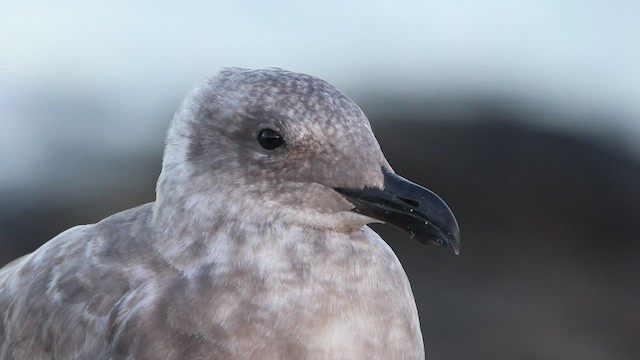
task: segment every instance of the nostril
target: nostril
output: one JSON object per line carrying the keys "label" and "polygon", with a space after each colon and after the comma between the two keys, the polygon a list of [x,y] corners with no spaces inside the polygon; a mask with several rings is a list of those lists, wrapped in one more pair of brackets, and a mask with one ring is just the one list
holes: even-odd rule
{"label": "nostril", "polygon": [[410,199],[398,196],[397,197],[397,198],[406,204],[407,204],[413,207],[418,208],[419,208],[419,204],[417,201]]}

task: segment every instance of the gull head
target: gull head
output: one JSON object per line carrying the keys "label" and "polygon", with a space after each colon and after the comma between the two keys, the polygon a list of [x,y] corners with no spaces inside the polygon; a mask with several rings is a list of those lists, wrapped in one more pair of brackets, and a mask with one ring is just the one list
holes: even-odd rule
{"label": "gull head", "polygon": [[399,227],[420,241],[449,247],[457,253],[459,248],[459,230],[454,215],[446,204],[434,193],[395,174],[382,152],[366,116],[356,104],[336,88],[325,81],[312,76],[274,68],[257,70],[229,68],[206,80],[186,98],[177,111],[168,134],[162,172],[157,187],[156,212],[170,218],[176,210],[188,215],[192,222],[205,223],[216,216],[235,221],[270,224],[285,223],[318,228],[329,228],[339,231],[354,231],[368,223],[383,222]]}

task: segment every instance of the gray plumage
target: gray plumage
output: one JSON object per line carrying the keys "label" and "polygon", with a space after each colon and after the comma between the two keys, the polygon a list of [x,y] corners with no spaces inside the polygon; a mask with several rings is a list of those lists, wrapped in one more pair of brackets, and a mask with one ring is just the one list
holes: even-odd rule
{"label": "gray plumage", "polygon": [[[424,359],[424,351],[416,306],[405,271],[388,245],[365,224],[376,220],[359,213],[335,188],[383,188],[382,168],[390,169],[362,111],[342,93],[321,79],[277,69],[257,70],[227,69],[200,85],[183,103],[175,115],[168,134],[156,201],[111,216],[96,224],[75,227],[55,237],[33,253],[12,262],[0,271],[0,359]],[[274,150],[263,149],[255,138],[264,127],[282,133],[285,143]]]}

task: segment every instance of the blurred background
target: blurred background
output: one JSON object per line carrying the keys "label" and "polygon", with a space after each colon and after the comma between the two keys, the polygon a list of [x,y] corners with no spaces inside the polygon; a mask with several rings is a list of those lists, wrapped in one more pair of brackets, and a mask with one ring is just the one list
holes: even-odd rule
{"label": "blurred background", "polygon": [[326,1],[319,3],[288,1],[182,2],[120,1],[4,1],[0,22],[0,265],[32,250],[70,226],[96,222],[110,214],[154,199],[154,184],[160,170],[165,130],[178,103],[192,87],[224,66],[257,67],[275,66],[316,75],[334,84],[359,103],[369,117],[385,153],[397,172],[439,193],[457,214],[462,233],[462,254],[457,257],[444,249],[422,246],[400,232],[384,226],[374,226],[399,254],[415,290],[429,359],[638,359],[640,352],[640,103],[640,1],[497,1]]}

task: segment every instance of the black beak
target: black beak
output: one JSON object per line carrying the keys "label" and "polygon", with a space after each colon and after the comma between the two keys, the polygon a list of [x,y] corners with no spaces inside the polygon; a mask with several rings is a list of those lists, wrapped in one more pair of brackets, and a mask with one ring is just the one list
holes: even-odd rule
{"label": "black beak", "polygon": [[460,244],[460,236],[458,224],[452,212],[444,201],[434,193],[427,189],[397,175],[384,168],[383,167],[384,179],[383,189],[372,188],[356,189],[334,188],[356,207],[351,211],[353,211],[390,224],[408,232],[411,236],[416,238],[423,243],[434,243],[440,246],[445,246],[452,249],[457,256],[459,252]]}

